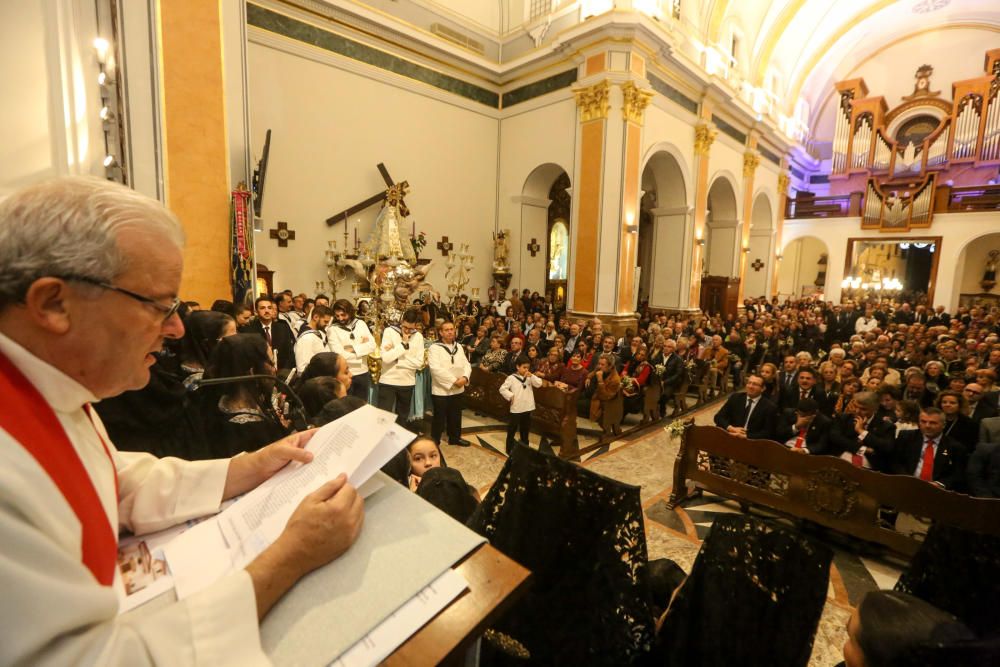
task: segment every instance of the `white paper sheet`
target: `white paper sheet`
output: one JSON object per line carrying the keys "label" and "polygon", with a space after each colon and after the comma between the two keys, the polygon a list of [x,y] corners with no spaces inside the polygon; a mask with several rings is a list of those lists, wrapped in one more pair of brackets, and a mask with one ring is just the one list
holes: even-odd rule
{"label": "white paper sheet", "polygon": [[464,578],[453,569],[449,569],[414,596],[332,663],[331,667],[366,667],[380,663],[463,592],[469,587]]}
{"label": "white paper sheet", "polygon": [[312,438],[305,449],[314,453],[314,460],[307,464],[290,464],[214,518],[180,536],[165,547],[164,552],[174,578],[178,598],[183,599],[201,590],[234,569],[245,567],[278,537],[292,514],[304,497],[341,473],[346,473],[355,487],[362,487],[375,472],[414,438],[414,434],[396,425],[394,414],[366,405],[323,427]]}

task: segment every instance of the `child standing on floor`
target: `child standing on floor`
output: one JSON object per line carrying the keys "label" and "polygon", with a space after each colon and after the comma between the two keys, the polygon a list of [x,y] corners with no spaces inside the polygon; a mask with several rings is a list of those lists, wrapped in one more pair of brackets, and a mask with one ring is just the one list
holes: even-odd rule
{"label": "child standing on floor", "polygon": [[506,443],[506,450],[508,454],[512,452],[515,442],[514,436],[516,432],[520,432],[521,441],[527,446],[529,434],[531,415],[535,407],[533,392],[533,387],[542,387],[542,379],[530,372],[531,359],[524,355],[520,355],[515,362],[515,373],[509,376],[499,390],[500,395],[510,403],[510,420],[508,425]]}

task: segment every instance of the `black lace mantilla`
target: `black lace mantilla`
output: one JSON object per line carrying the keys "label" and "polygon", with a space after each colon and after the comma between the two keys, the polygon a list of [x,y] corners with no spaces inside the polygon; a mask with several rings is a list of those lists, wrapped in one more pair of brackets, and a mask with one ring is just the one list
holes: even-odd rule
{"label": "black lace mantilla", "polygon": [[733,514],[717,517],[699,552],[690,574],[675,596],[659,635],[659,649],[665,659],[662,664],[682,666],[697,665],[708,667],[758,666],[805,667],[809,661],[814,637],[826,598],[832,551],[796,532],[753,517]]}
{"label": "black lace mantilla", "polygon": [[930,528],[924,542],[895,586],[895,590],[906,592],[956,616],[980,637],[1000,635],[1000,537],[972,532],[935,522]]}
{"label": "black lace mantilla", "polygon": [[647,555],[639,488],[612,480],[572,464],[519,445],[503,467],[497,480],[468,525],[491,541],[493,546],[531,570],[534,576],[528,592],[493,628],[519,641],[529,651],[533,665],[628,665],[651,649],[653,620],[643,576]]}

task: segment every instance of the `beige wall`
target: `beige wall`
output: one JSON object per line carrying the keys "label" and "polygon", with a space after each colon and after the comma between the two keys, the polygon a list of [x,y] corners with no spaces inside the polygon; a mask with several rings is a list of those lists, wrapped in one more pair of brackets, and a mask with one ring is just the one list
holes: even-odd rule
{"label": "beige wall", "polygon": [[[443,235],[456,245],[467,241],[477,262],[468,288],[479,287],[483,293],[491,281],[492,233],[495,225],[498,121],[493,117],[335,66],[333,56],[317,53],[305,58],[254,42],[252,32],[249,50],[250,112],[253,141],[262,142],[266,128],[273,130],[263,209],[264,231],[256,235],[257,260],[276,272],[274,288],[313,292],[317,280],[326,279],[324,255],[328,240],[343,241],[343,223],[329,229],[325,218],[385,188],[376,166],[383,161],[394,180],[408,180],[412,192],[405,198],[411,212],[404,231],[409,236],[411,220],[429,237],[422,256],[436,260],[428,278],[442,294],[446,289],[444,259],[436,245]],[[367,239],[379,209],[377,205],[350,220],[351,240],[357,225],[361,240]],[[267,232],[279,221],[286,221],[297,237],[281,249]],[[258,156],[262,146],[255,142],[254,153]]]}
{"label": "beige wall", "polygon": [[803,288],[807,287],[807,293],[811,293],[816,278],[821,268],[818,263],[822,254],[828,253],[824,243],[813,237],[800,237],[787,244],[779,267],[778,282],[778,295],[782,298],[792,295],[801,297]]}
{"label": "beige wall", "polygon": [[[513,275],[511,286],[540,292],[544,290],[547,261],[545,253],[547,234],[547,209],[524,202],[520,198],[531,193],[524,190],[526,182],[535,170],[546,164],[556,165],[568,174],[571,181],[573,172],[576,113],[576,104],[568,90],[563,90],[512,108],[500,123],[499,190],[499,229],[511,229],[511,268]],[[532,238],[536,238],[542,249],[533,259],[526,247]],[[535,195],[548,197],[548,187]],[[571,221],[569,237],[573,238],[573,226]]]}

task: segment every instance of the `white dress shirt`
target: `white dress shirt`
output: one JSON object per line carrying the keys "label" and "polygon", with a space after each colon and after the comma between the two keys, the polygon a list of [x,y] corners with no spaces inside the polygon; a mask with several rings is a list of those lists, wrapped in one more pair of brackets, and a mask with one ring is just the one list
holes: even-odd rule
{"label": "white dress shirt", "polygon": [[[269,665],[260,645],[255,596],[251,579],[243,569],[232,574],[184,601],[172,603],[152,613],[118,616],[118,599],[114,588],[100,585],[82,561],[82,524],[58,488],[34,457],[5,431],[0,428],[0,542],[4,551],[0,563],[0,589],[5,597],[0,613],[0,664],[79,665]],[[191,462],[115,450],[95,410],[89,418],[82,406],[96,400],[87,389],[1,334],[0,351],[22,372],[52,408],[91,479],[116,535],[120,526],[140,535],[218,511],[230,460]],[[114,473],[100,438],[109,446],[119,484],[119,499],[115,497]]]}

